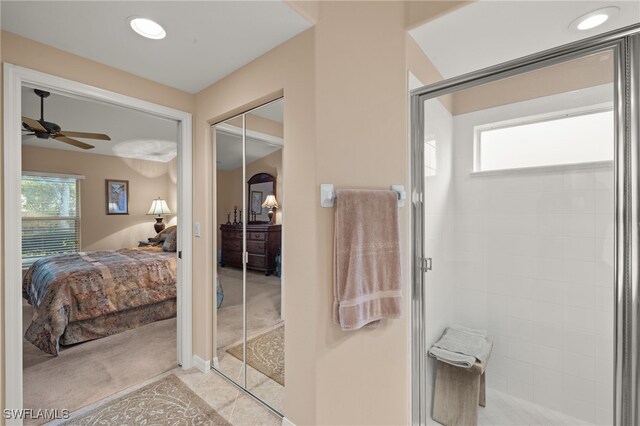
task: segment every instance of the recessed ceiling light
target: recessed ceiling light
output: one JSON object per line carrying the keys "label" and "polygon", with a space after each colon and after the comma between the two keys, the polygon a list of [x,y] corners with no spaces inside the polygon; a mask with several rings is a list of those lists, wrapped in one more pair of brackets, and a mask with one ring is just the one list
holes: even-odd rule
{"label": "recessed ceiling light", "polygon": [[162,39],[166,37],[166,32],[162,26],[154,21],[150,19],[141,17],[132,17],[128,18],[130,26],[135,32],[144,37],[151,39]]}
{"label": "recessed ceiling light", "polygon": [[592,29],[601,25],[614,16],[619,12],[619,8],[612,6],[595,10],[581,16],[575,20],[569,25],[569,29],[574,30],[584,31]]}

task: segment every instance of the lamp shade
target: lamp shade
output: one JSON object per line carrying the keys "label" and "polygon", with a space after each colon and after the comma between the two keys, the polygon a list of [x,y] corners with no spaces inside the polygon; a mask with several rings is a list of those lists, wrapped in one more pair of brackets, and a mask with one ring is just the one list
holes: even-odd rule
{"label": "lamp shade", "polygon": [[262,202],[262,207],[270,208],[278,208],[279,206],[277,201],[275,197],[275,195],[268,195],[263,203]]}
{"label": "lamp shade", "polygon": [[148,212],[147,214],[150,215],[154,215],[159,216],[164,215],[171,214],[171,212],[165,200],[164,200],[160,198],[153,200],[151,207]]}

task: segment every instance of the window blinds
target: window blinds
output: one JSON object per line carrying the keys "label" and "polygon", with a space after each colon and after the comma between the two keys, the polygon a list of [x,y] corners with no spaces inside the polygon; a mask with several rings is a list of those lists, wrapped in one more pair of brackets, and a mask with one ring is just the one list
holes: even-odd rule
{"label": "window blinds", "polygon": [[80,248],[80,202],[79,181],[80,177],[47,174],[37,175],[26,175],[22,176],[21,190],[22,230],[22,256],[23,264],[29,264],[41,257],[59,254],[77,252]]}

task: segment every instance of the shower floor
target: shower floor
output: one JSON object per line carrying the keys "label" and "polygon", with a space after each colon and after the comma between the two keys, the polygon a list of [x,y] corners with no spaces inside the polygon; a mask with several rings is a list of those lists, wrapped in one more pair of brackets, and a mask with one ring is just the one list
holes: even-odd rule
{"label": "shower floor", "polygon": [[503,393],[491,388],[487,388],[486,392],[487,407],[479,407],[478,426],[521,426],[525,425],[556,426],[567,426],[590,425],[592,424],[540,406],[513,396]]}

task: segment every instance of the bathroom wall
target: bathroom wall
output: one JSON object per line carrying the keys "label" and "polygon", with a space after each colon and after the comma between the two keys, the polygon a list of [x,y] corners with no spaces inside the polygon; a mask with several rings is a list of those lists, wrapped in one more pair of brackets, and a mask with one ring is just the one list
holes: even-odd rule
{"label": "bathroom wall", "polygon": [[473,128],[477,125],[610,101],[613,93],[610,85],[550,96],[454,116],[454,225],[454,322],[476,328],[485,328],[495,341],[487,375],[487,385],[515,396],[592,423],[610,424],[613,393],[613,212],[613,168],[611,163],[599,163],[593,167],[574,166],[533,171],[518,170],[487,174],[473,174]]}

